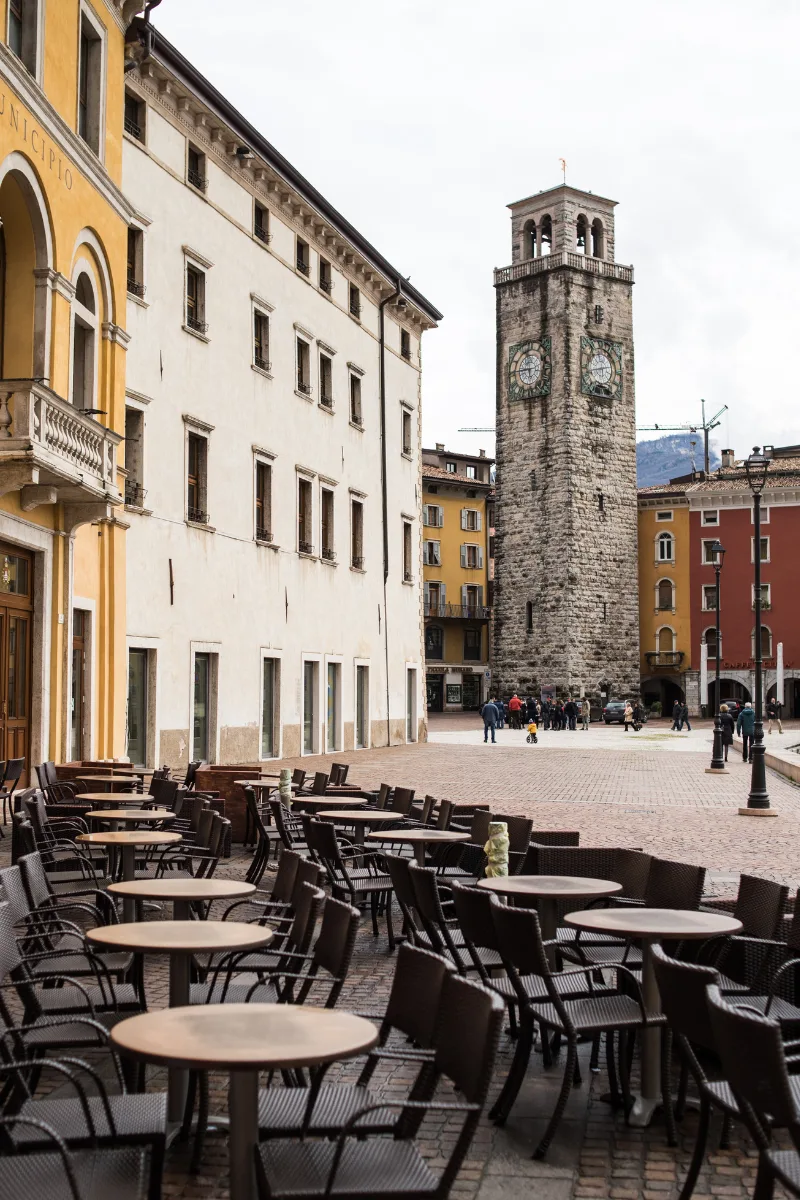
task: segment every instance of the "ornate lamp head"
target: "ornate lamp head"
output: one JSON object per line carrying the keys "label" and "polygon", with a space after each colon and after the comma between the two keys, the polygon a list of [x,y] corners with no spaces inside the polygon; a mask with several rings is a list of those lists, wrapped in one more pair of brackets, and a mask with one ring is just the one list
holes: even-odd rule
{"label": "ornate lamp head", "polygon": [[753,494],[761,494],[764,488],[771,459],[770,447],[764,446],[763,453],[758,446],[753,448],[753,453],[744,461],[749,488]]}

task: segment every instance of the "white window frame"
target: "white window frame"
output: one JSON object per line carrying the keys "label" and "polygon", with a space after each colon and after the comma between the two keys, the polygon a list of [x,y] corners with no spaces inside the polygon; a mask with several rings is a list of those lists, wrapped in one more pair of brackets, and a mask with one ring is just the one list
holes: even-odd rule
{"label": "white window frame", "polygon": [[[716,635],[716,626],[709,626],[704,629],[702,635],[703,642],[708,646],[709,645],[707,638],[709,633]],[[723,634],[721,629],[720,631],[719,643],[720,647],[720,657],[722,660],[723,654]],[[708,656],[709,660],[716,659],[716,650],[713,655],[709,652]]]}
{"label": "white window frame", "polygon": [[[334,365],[335,349],[317,337],[316,342],[317,348],[318,392],[318,405],[321,409],[329,414],[334,414],[335,408]],[[321,362],[323,355],[330,363],[330,404],[323,404],[322,381],[323,375]]]}
{"label": "white window frame", "polygon": [[267,358],[267,367],[257,364],[255,360],[255,321],[256,315],[266,319],[268,330],[268,341],[271,346],[273,332],[272,323],[272,314],[274,310],[274,306],[261,296],[252,291],[250,295],[251,303],[251,367],[258,374],[268,379],[272,379],[271,360]]}
{"label": "white window frame", "polygon": [[711,509],[701,509],[701,519],[700,523],[702,528],[717,526],[720,524],[719,517],[719,509],[709,510]]}
{"label": "white window frame", "polygon": [[[158,655],[160,638],[156,637],[138,636],[127,636],[126,641],[126,670],[129,652],[133,650],[145,651],[147,655],[147,678],[146,717],[147,723],[146,744],[147,750],[145,768],[155,768],[160,760],[160,729],[158,717],[159,709],[159,686]],[[75,607],[87,608],[87,602],[82,600],[78,603],[75,597]],[[127,748],[127,687],[126,689],[126,750]],[[90,736],[90,744],[93,753],[93,740]],[[94,697],[94,679],[92,685],[92,694]],[[94,629],[94,614],[92,614],[92,625]],[[95,601],[90,601],[93,609]]]}
{"label": "white window frame", "polygon": [[672,509],[666,510],[656,511],[655,519],[657,523],[661,523],[672,522],[674,519],[674,512]]}
{"label": "white window frame", "polygon": [[[348,558],[351,570],[363,574],[367,568],[363,565],[366,561],[365,547],[366,535],[366,495],[351,488],[349,488],[349,543]],[[354,532],[353,515],[355,502],[361,506],[361,555],[353,556],[353,536]],[[362,567],[354,566],[354,557],[361,557]]]}
{"label": "white window frame", "polygon": [[[307,402],[313,402],[313,368],[312,345],[315,339],[307,331],[295,325],[294,329],[295,339],[295,372],[294,391],[297,396]],[[306,384],[309,392],[303,392],[300,388],[300,344],[304,345],[307,353],[308,377]]]}
{"label": "white window frame", "polygon": [[[275,539],[273,498],[274,478],[274,461],[276,456],[263,448],[253,445],[253,532],[254,540],[260,545],[278,549]],[[258,463],[267,466],[270,470],[270,537],[268,541],[258,537],[257,500],[257,481]]]}
{"label": "white window frame", "polygon": [[[24,56],[19,59],[40,85],[42,81],[43,47],[44,23],[43,0],[28,0],[29,10],[33,12],[35,21],[34,38],[35,42],[34,51],[34,66],[32,71]],[[10,0],[6,0],[6,45],[10,46],[8,39],[10,16]],[[25,44],[26,32],[23,18],[23,51]]]}
{"label": "white window frame", "polygon": [[[655,553],[655,562],[657,565],[666,563],[674,566],[676,561],[676,541],[674,533],[664,531],[658,533],[654,539]],[[660,547],[662,543],[666,538],[670,538],[671,548],[671,557],[661,557]]]}
{"label": "white window frame", "polygon": [[[431,528],[444,528],[444,510],[443,506],[439,504],[425,503],[423,506],[423,526]],[[429,516],[432,508],[437,510],[438,520],[435,522],[430,521]]]}
{"label": "white window frame", "polygon": [[151,222],[139,214],[130,218],[128,222],[129,227],[136,230],[139,235],[139,245],[141,249],[141,280],[137,281],[141,283],[144,293],[141,297],[127,290],[127,299],[143,308],[149,308],[149,303],[146,299],[148,268],[148,244],[147,229]]}
{"label": "white window frame", "polygon": [[[300,737],[301,757],[317,755],[324,752],[321,748],[322,742],[322,714],[324,710],[322,684],[322,664],[324,660],[324,654],[313,652],[301,652],[301,668],[300,691],[301,695],[300,714]],[[312,662],[316,664],[316,693],[315,716],[312,726],[312,750],[305,750],[304,721],[305,695],[305,662]]]}
{"label": "white window frame", "polygon": [[[762,526],[770,523],[770,506],[762,506],[760,512],[760,522]],[[755,525],[755,512],[754,507],[751,506],[750,511],[750,521],[751,525]]]}
{"label": "white window frame", "polygon": [[89,408],[98,409],[101,328],[102,320],[100,310],[101,299],[93,267],[85,257],[81,257],[76,262],[72,275],[72,285],[76,290],[78,280],[83,273],[88,277],[94,298],[94,313],[78,301],[76,291],[71,301],[70,324],[69,391],[69,402],[75,407],[74,386],[74,362],[76,317],[93,332],[92,383]]}
{"label": "white window frame", "polygon": [[[413,459],[413,408],[405,402],[401,400],[400,404],[401,420],[401,456],[410,461]],[[406,421],[408,421],[409,431],[409,447],[406,451],[405,444],[405,431]]]}
{"label": "white window frame", "polygon": [[[483,556],[483,546],[479,543],[468,543],[461,543],[461,548],[463,552],[464,563],[462,568],[471,571],[484,569]],[[474,565],[468,565],[469,551],[472,549],[476,551],[475,557],[476,561]]]}
{"label": "white window frame", "polygon": [[190,524],[193,528],[206,529],[213,533],[213,528],[209,523],[203,524],[189,520],[188,487],[189,440],[190,434],[203,438],[206,442],[205,487],[205,510],[207,517],[210,512],[209,496],[210,490],[210,436],[215,427],[197,418],[184,413],[183,417],[184,427],[184,487],[183,504],[186,524]]}
{"label": "white window frame", "polygon": [[701,565],[714,567],[713,558],[706,558],[706,548],[715,545],[719,539],[715,537],[712,539],[702,539],[701,544]]}
{"label": "white window frame", "polygon": [[[349,425],[353,428],[363,432],[365,426],[364,413],[364,372],[352,363],[348,363],[348,393],[347,397]],[[353,407],[352,396],[353,380],[358,380],[359,410],[360,421],[354,421],[353,416]]]}
{"label": "white window frame", "polygon": [[[761,563],[769,563],[771,560],[771,540],[769,535],[763,535],[762,533],[761,537],[767,544],[766,553],[766,557],[761,559]],[[750,540],[751,542],[751,563],[755,563],[755,536],[753,535]]]}
{"label": "white window frame", "polygon": [[[401,513],[402,529],[402,582],[407,585],[413,584],[415,580],[414,561],[414,519],[412,515]],[[406,564],[406,541],[407,537],[409,545],[409,560]]]}
{"label": "white window frame", "polygon": [[[258,701],[259,718],[258,723],[258,762],[273,761],[282,758],[282,699],[281,692],[282,670],[282,651],[271,647],[260,647],[258,690],[259,694]],[[274,703],[273,726],[273,742],[276,753],[268,758],[263,757],[262,750],[262,735],[264,714],[263,695],[263,685],[264,663],[267,659],[275,662],[273,681],[273,697]]]}
{"label": "white window frame", "polygon": [[[334,565],[336,561],[336,539],[337,525],[336,502],[335,498],[337,482],[325,476],[319,476],[318,512],[319,552],[320,559],[330,565]],[[323,557],[323,492],[329,493],[332,498],[333,514],[332,512],[333,521],[332,558]]]}
{"label": "white window frame", "polygon": [[[344,749],[344,658],[340,655],[327,653],[324,657],[324,677],[322,687],[323,704],[322,723],[324,731],[324,746],[320,752],[325,753],[342,753]],[[335,746],[329,750],[327,743],[328,724],[327,717],[327,689],[328,669],[329,665],[338,666],[338,710],[336,714],[335,729]]]}
{"label": "white window frame", "polygon": [[295,544],[296,552],[304,558],[317,557],[315,545],[311,543],[312,548],[310,552],[300,550],[300,485],[301,481],[308,483],[310,487],[311,507],[309,526],[313,539],[313,532],[317,526],[318,515],[315,511],[315,484],[317,477],[316,472],[298,466],[295,470]]}
{"label": "white window frame", "polygon": [[[184,262],[183,272],[182,319],[182,328],[192,336],[206,343],[210,341],[208,334],[209,323],[208,318],[208,299],[207,276],[214,264],[196,251],[187,246],[183,246]],[[202,321],[198,322],[205,325],[205,330],[193,329],[188,323],[188,271],[190,267],[199,274],[202,281]]]}
{"label": "white window frame", "polygon": [[[762,654],[762,658],[769,658],[773,657],[774,645],[774,637],[772,629],[762,619],[761,624],[763,628],[768,630],[769,634],[769,647],[768,652]],[[754,625],[751,634],[751,657],[755,659],[755,641],[757,630]]]}
{"label": "white window frame", "polygon": [[217,642],[190,641],[189,700],[189,749],[190,761],[197,757],[193,741],[194,685],[195,661],[197,654],[206,654],[210,655],[209,702],[209,764],[219,763],[220,737],[219,712],[219,682],[220,676],[219,661],[223,643]]}
{"label": "white window frame", "polygon": [[[656,629],[656,653],[672,653],[676,652],[677,642],[677,634],[675,629],[671,626],[667,624],[663,624]],[[660,641],[662,633],[667,630],[672,634],[672,645],[669,651],[661,649]]]}
{"label": "white window frame", "polygon": [[[371,693],[372,683],[371,660],[363,658],[354,658],[353,663],[353,750],[371,749]],[[366,734],[364,746],[357,746],[357,732],[358,724],[357,720],[358,706],[358,667],[364,667],[367,671],[366,706]]]}
{"label": "white window frame", "polygon": [[[702,611],[707,612],[716,612],[716,584],[704,584],[702,587]],[[709,591],[711,594],[711,604],[707,603],[709,596]]]}
{"label": "white window frame", "polygon": [[[661,577],[655,581],[655,612],[664,612],[669,611],[676,613],[676,586],[674,580],[669,577]],[[672,602],[669,609],[661,608],[659,602],[659,595],[660,585],[664,583],[669,583],[671,590],[671,596]]]}
{"label": "white window frame", "polygon": [[[761,597],[762,611],[770,611],[773,606],[772,601],[771,582],[761,582]],[[755,609],[755,585],[751,582],[751,609]],[[765,609],[764,605],[768,606]]]}
{"label": "white window frame", "polygon": [[[84,18],[92,28],[100,45],[99,91],[97,99],[98,111],[96,115],[98,124],[97,133],[98,144],[96,149],[88,139],[83,143],[88,146],[101,162],[105,162],[106,121],[108,52],[106,27],[95,12],[85,0],[80,0],[78,28],[77,63],[80,73],[80,57],[82,25]],[[75,131],[79,126],[80,86],[76,90]]]}
{"label": "white window frame", "polygon": [[[126,393],[125,401],[126,419],[127,425],[127,410],[130,409],[140,414],[141,418],[141,444],[139,454],[139,477],[133,481],[138,483],[142,490],[142,502],[147,492],[145,484],[146,460],[145,450],[146,436],[146,416],[147,404]],[[126,470],[129,470],[126,451]],[[135,507],[143,509],[144,503]],[[126,500],[126,508],[129,506]]]}
{"label": "white window frame", "polygon": [[[482,511],[478,508],[472,508],[466,507],[461,509],[461,529],[466,532],[482,532],[483,528]],[[473,526],[469,526],[469,514],[473,514],[475,524]]]}

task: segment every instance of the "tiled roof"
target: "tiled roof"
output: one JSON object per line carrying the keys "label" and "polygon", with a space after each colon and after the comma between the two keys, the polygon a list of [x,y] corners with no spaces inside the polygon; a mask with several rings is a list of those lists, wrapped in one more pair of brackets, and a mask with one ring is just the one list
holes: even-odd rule
{"label": "tiled roof", "polygon": [[[749,492],[749,487],[744,462],[740,460],[732,467],[720,467],[705,479],[701,477],[693,482],[689,479],[676,479],[666,483],[638,489],[638,498],[678,495],[695,495],[703,493]],[[800,486],[800,455],[783,455],[773,459],[767,473],[765,491],[790,487],[795,488]]]}
{"label": "tiled roof", "polygon": [[473,488],[475,487],[489,489],[493,486],[490,483],[466,477],[456,473],[449,472],[442,468],[427,464],[423,464],[422,472],[423,479],[440,480],[454,484],[463,485]]}
{"label": "tiled roof", "polygon": [[670,482],[665,484],[653,485],[646,487],[637,489],[637,493],[639,497],[645,498],[649,496],[670,495],[683,495],[691,484],[687,483]]}

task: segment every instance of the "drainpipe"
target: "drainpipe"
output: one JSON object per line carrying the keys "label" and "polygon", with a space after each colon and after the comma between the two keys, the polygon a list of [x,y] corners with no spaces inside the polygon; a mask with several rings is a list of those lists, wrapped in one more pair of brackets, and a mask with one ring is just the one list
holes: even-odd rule
{"label": "drainpipe", "polygon": [[387,746],[391,746],[389,665],[387,594],[387,583],[389,571],[388,493],[387,467],[385,349],[385,307],[399,298],[402,294],[401,283],[398,277],[394,292],[379,303],[379,331],[380,353],[379,376],[380,407],[381,457],[382,527],[383,537],[383,584],[384,606],[384,639],[386,682],[387,725]]}

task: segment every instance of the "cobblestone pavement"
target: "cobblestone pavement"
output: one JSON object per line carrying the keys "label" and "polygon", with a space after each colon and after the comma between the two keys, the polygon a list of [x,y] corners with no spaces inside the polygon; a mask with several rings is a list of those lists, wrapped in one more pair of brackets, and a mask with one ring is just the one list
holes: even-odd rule
{"label": "cobblestone pavement", "polygon": [[[800,821],[800,791],[769,772],[770,796],[780,816],[774,820],[742,819],[736,812],[747,796],[748,769],[732,761],[729,776],[706,776],[707,745],[670,754],[639,746],[580,750],[579,733],[561,735],[566,745],[527,747],[509,743],[494,747],[449,741],[334,756],[337,761],[351,761],[354,780],[370,787],[384,780],[453,799],[490,800],[495,810],[530,813],[540,828],[580,829],[583,844],[627,844],[707,865],[715,874],[718,891],[735,892],[737,873],[745,868],[796,882],[794,849]],[[631,1129],[601,1098],[608,1088],[607,1075],[589,1073],[588,1047],[581,1051],[582,1085],[573,1090],[562,1124],[544,1164],[530,1158],[555,1103],[563,1062],[544,1070],[540,1053],[533,1054],[528,1077],[504,1130],[483,1119],[452,1196],[480,1200],[523,1200],[669,1200],[678,1194],[693,1146],[696,1116],[690,1109],[681,1125],[679,1147],[669,1149],[660,1117],[646,1130]],[[742,1200],[752,1193],[756,1162],[748,1137],[735,1128],[727,1151],[718,1149],[720,1127],[712,1120],[711,1149],[694,1193],[697,1200]],[[358,936],[353,967],[338,1005],[359,1012],[380,1013],[388,993],[393,969],[384,934],[374,939],[367,919]],[[165,1175],[164,1197],[226,1199],[228,1174],[227,1139],[222,1132],[208,1135],[200,1175],[188,1174],[188,1148],[176,1143],[169,1153]],[[425,1122],[422,1139],[423,1152],[437,1164],[452,1144],[455,1126],[438,1120]],[[154,957],[145,964],[149,1006],[164,1007],[169,999],[166,963]],[[400,1097],[409,1075],[402,1065],[373,1081],[383,1097]],[[495,1097],[510,1063],[514,1044],[504,1035],[489,1101]],[[237,847],[232,858],[219,864],[222,876],[242,877],[250,858]],[[225,1078],[211,1076],[211,1112],[226,1112]],[[329,1078],[354,1081],[360,1066],[356,1063],[334,1069]],[[164,1072],[150,1070],[147,1079],[148,1090],[165,1087]],[[308,770],[331,761],[330,757],[301,760]],[[9,839],[0,844],[0,863],[8,862]],[[462,725],[475,730],[474,718],[465,717]]]}

